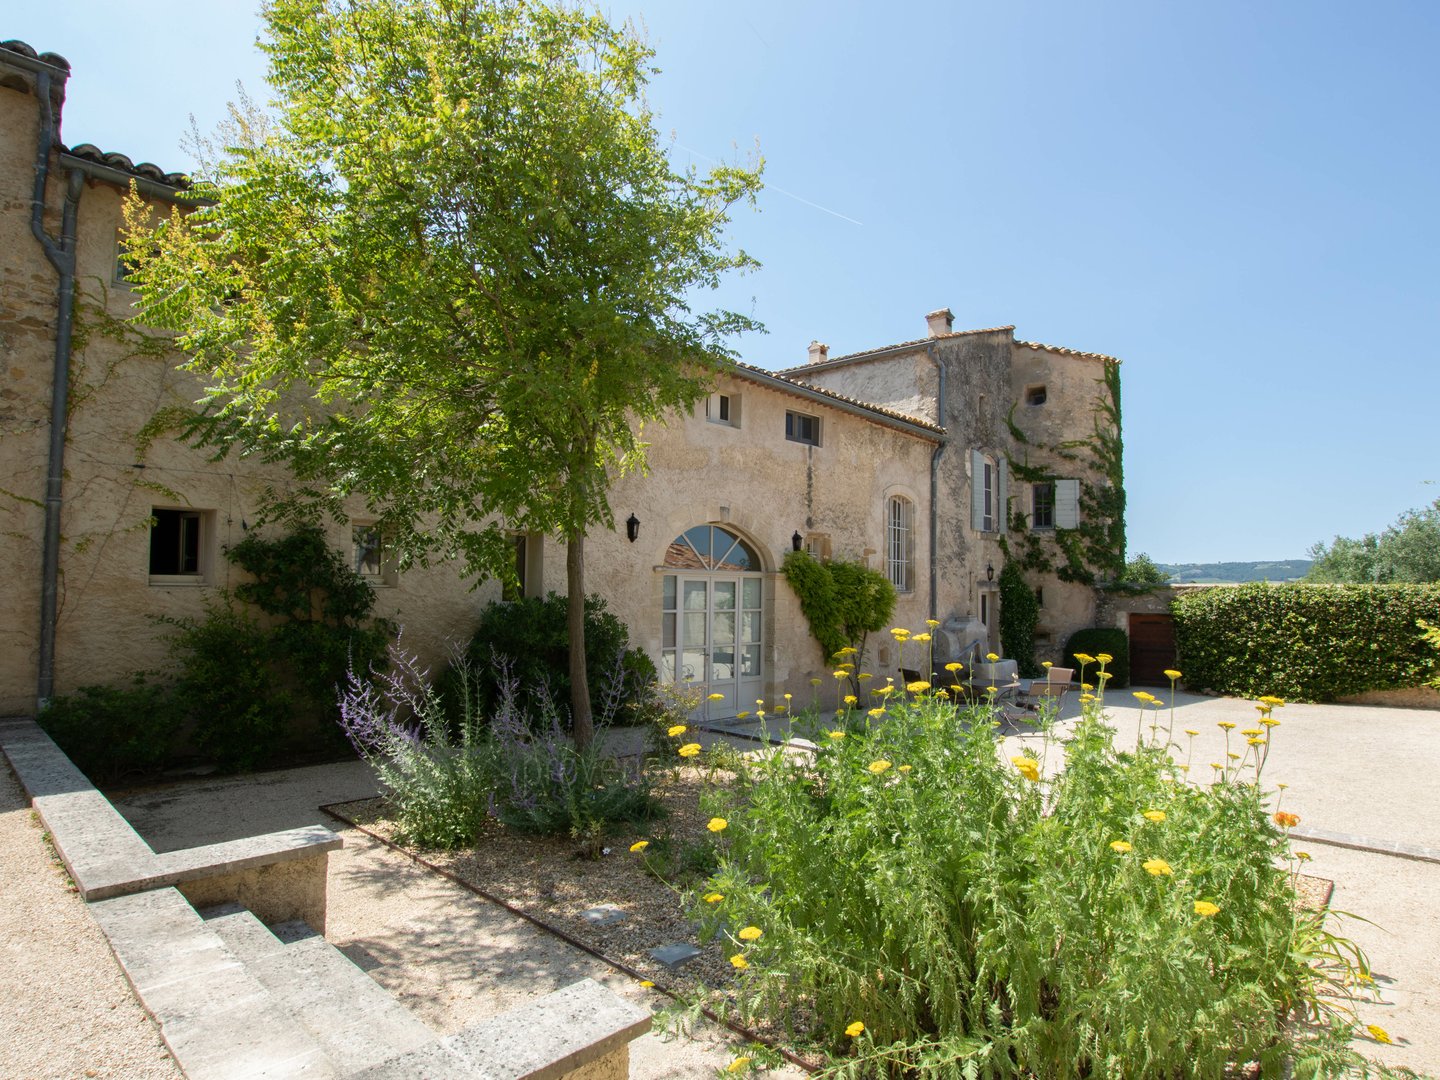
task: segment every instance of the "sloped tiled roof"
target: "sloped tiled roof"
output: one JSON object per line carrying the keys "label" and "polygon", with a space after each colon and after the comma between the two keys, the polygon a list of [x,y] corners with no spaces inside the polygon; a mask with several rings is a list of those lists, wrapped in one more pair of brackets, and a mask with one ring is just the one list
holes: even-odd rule
{"label": "sloped tiled roof", "polygon": [[945,435],[945,428],[928,420],[857,399],[774,372],[736,361],[729,370],[738,376],[782,392],[816,402],[830,404],[837,408],[889,426],[900,426],[921,430],[915,433],[930,436]]}
{"label": "sloped tiled roof", "polygon": [[1026,341],[1016,340],[1014,344],[1036,350],[1044,350],[1063,355],[1067,355],[1116,363],[1122,362],[1117,358],[1109,355]]}
{"label": "sloped tiled roof", "polygon": [[[135,163],[129,156],[115,152],[104,152],[91,143],[84,143],[69,149],[62,144],[55,147],[61,154],[101,168],[101,178],[123,182],[125,178],[131,177],[178,191],[189,186],[188,176],[179,172],[168,172],[149,162]],[[72,67],[67,59],[54,52],[40,53],[27,43],[19,40],[0,41],[0,64],[5,61],[4,53],[68,72]],[[23,70],[35,70],[34,64],[14,64]],[[56,96],[57,107],[62,98]],[[120,174],[111,177],[107,173]],[[59,96],[58,86],[54,92]]]}

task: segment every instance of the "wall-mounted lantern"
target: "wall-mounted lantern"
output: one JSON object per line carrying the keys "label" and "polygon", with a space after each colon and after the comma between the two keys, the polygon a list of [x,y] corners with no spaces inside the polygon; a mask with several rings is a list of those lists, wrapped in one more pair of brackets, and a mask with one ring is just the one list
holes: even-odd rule
{"label": "wall-mounted lantern", "polygon": [[629,542],[634,543],[638,538],[640,526],[640,521],[632,511],[626,521],[626,532]]}
{"label": "wall-mounted lantern", "polygon": [[987,581],[993,582],[995,575],[995,570],[992,564],[987,564],[986,571]]}
{"label": "wall-mounted lantern", "polygon": [[791,536],[792,550],[798,552],[802,549],[803,539],[802,535],[797,531]]}

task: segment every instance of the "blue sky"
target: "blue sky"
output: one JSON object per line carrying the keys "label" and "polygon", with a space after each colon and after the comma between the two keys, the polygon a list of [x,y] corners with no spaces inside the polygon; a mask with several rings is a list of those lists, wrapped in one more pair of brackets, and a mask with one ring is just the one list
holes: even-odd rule
{"label": "blue sky", "polygon": [[[757,213],[740,210],[733,236],[764,268],[725,289],[723,302],[756,314],[770,332],[738,343],[745,360],[770,368],[802,363],[812,337],[828,343],[834,355],[924,335],[923,313],[950,305],[960,328],[1015,323],[1018,337],[1122,357],[1130,549],[1167,562],[1301,557],[1312,542],[1376,530],[1440,494],[1435,426],[1440,402],[1440,146],[1439,5],[1428,3],[1035,2],[858,4],[733,0],[723,5],[635,0],[606,7],[614,18],[641,18],[661,69],[648,94],[678,159],[700,163],[761,149],[769,185]],[[5,12],[0,33],[67,56],[74,68],[63,135],[175,169],[188,164],[178,145],[193,112],[203,131],[214,127],[240,78],[258,99],[265,96],[255,3],[215,0],[163,15],[155,3],[68,0]]]}

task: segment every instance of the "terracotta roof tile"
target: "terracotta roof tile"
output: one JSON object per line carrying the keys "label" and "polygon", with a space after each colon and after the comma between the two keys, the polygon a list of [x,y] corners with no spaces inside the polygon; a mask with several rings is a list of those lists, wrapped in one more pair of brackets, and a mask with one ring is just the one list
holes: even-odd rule
{"label": "terracotta roof tile", "polygon": [[1117,363],[1121,362],[1118,358],[1109,355],[1026,341],[1016,340],[1015,345],[1029,348],[1033,350],[1044,350],[1060,354],[1095,359],[1103,361]]}
{"label": "terracotta roof tile", "polygon": [[799,372],[809,368],[824,368],[830,365],[860,361],[880,353],[887,353],[892,351],[965,336],[1011,331],[1015,329],[1014,325],[1003,326],[955,331],[945,334],[904,341],[831,358],[819,363],[798,365],[790,368],[780,369],[781,373]]}

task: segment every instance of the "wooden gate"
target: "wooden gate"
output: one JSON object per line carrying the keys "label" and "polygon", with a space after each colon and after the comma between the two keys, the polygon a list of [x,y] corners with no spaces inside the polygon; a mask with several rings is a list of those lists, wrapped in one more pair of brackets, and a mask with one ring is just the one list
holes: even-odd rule
{"label": "wooden gate", "polygon": [[1165,669],[1176,667],[1175,639],[1173,617],[1169,614],[1147,614],[1131,613],[1129,617],[1130,676],[1132,685],[1145,686],[1169,686],[1169,680],[1164,673]]}

